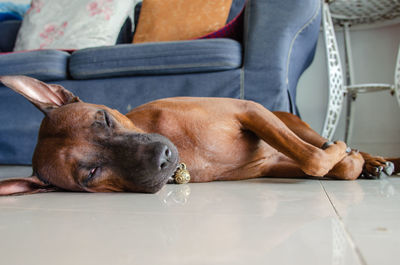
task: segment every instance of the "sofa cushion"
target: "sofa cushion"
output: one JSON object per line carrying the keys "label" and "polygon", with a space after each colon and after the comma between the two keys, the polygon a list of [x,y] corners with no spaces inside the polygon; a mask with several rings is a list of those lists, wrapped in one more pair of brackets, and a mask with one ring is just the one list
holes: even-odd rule
{"label": "sofa cushion", "polygon": [[244,22],[244,15],[246,0],[237,0],[232,3],[232,7],[229,16],[236,15],[233,17],[228,19],[228,23],[221,28],[215,31],[200,37],[198,39],[211,38],[229,38],[234,39],[242,43],[242,39]]}
{"label": "sofa cushion", "polygon": [[38,51],[20,52],[0,54],[0,75],[27,75],[44,81],[49,80],[62,80],[67,78],[67,65],[70,54],[64,51],[52,50],[36,50]]}
{"label": "sofa cushion", "polygon": [[[186,40],[197,38],[212,32],[224,26],[227,20],[232,2],[232,0],[206,1],[202,0],[189,0],[185,1],[177,0],[162,1],[156,0],[143,0],[141,11],[137,27],[133,41],[135,43]],[[173,15],[170,13],[173,9]]]}
{"label": "sofa cushion", "polygon": [[166,74],[179,74],[199,72],[207,72],[234,69],[240,67],[242,62],[241,47],[240,43],[234,40],[233,39],[213,39],[186,41],[137,44],[124,44],[116,46],[89,48],[77,51],[72,54],[70,60],[69,68],[71,76],[75,79],[83,79],[102,78],[133,75]]}
{"label": "sofa cushion", "polygon": [[25,16],[15,44],[14,51],[38,49],[77,49],[115,44],[120,30],[128,16],[133,10],[133,1],[85,0],[33,0],[31,8]]}
{"label": "sofa cushion", "polygon": [[[242,43],[243,28],[244,24],[244,12],[247,0],[232,0],[232,3],[228,18],[225,25],[221,28],[217,29],[217,30],[202,36],[201,36],[196,39],[213,38],[229,38],[234,39]],[[142,2],[138,2],[135,6],[134,17],[134,25],[133,27],[136,31],[138,23],[142,6]],[[174,9],[170,11],[170,12],[174,12]]]}

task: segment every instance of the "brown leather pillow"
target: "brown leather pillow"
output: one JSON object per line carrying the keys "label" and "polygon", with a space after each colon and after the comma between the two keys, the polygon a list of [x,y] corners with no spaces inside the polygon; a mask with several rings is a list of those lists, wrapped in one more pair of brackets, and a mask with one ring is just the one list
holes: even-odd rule
{"label": "brown leather pillow", "polygon": [[232,0],[143,0],[139,20],[134,38],[132,43],[185,40],[197,38],[217,30],[225,25],[227,19],[231,8]]}

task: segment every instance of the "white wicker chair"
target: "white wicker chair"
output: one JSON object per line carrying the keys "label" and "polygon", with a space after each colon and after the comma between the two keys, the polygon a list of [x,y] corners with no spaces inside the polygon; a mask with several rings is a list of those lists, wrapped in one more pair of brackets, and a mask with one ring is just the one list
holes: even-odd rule
{"label": "white wicker chair", "polygon": [[[332,139],[339,121],[340,115],[344,101],[344,96],[347,96],[347,109],[346,118],[345,141],[349,143],[352,132],[352,127],[354,112],[354,108],[353,103],[359,93],[363,93],[386,90],[389,90],[396,98],[400,107],[400,45],[395,69],[394,84],[353,84],[353,76],[352,54],[351,50],[349,29],[350,25],[361,24],[384,23],[388,21],[392,22],[399,22],[400,14],[400,4],[398,0],[332,0],[323,2],[323,27],[326,51],[329,79],[329,95],[328,106],[322,134],[325,138]],[[345,54],[346,66],[345,64],[346,75],[344,75],[341,63],[334,29],[334,25],[342,27],[344,34]]]}

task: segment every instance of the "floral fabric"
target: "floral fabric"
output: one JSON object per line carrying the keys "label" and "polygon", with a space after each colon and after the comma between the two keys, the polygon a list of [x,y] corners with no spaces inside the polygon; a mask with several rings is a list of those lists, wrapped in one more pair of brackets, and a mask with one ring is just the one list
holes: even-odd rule
{"label": "floral fabric", "polygon": [[106,0],[33,0],[30,8],[25,16],[20,30],[18,34],[14,51],[41,49],[60,49],[71,50],[97,46],[114,45],[123,24],[133,9],[134,1]]}

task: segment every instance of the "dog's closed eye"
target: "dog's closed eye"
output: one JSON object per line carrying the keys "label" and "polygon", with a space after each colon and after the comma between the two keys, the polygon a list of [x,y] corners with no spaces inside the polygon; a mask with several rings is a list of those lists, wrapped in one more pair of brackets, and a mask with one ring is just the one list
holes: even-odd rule
{"label": "dog's closed eye", "polygon": [[87,174],[86,178],[84,180],[84,184],[85,186],[89,184],[92,180],[93,181],[101,175],[101,167],[92,167]]}
{"label": "dog's closed eye", "polygon": [[112,127],[112,123],[111,119],[109,115],[106,111],[103,111],[104,119],[105,123],[107,126],[108,127]]}
{"label": "dog's closed eye", "polygon": [[86,182],[88,182],[92,180],[97,176],[99,175],[101,170],[100,171],[100,167],[95,167],[91,168],[88,175],[86,179]]}
{"label": "dog's closed eye", "polygon": [[97,127],[105,127],[112,128],[113,126],[112,118],[111,117],[107,112],[108,111],[102,110],[100,110],[96,112],[95,117],[95,121],[93,125]]}

